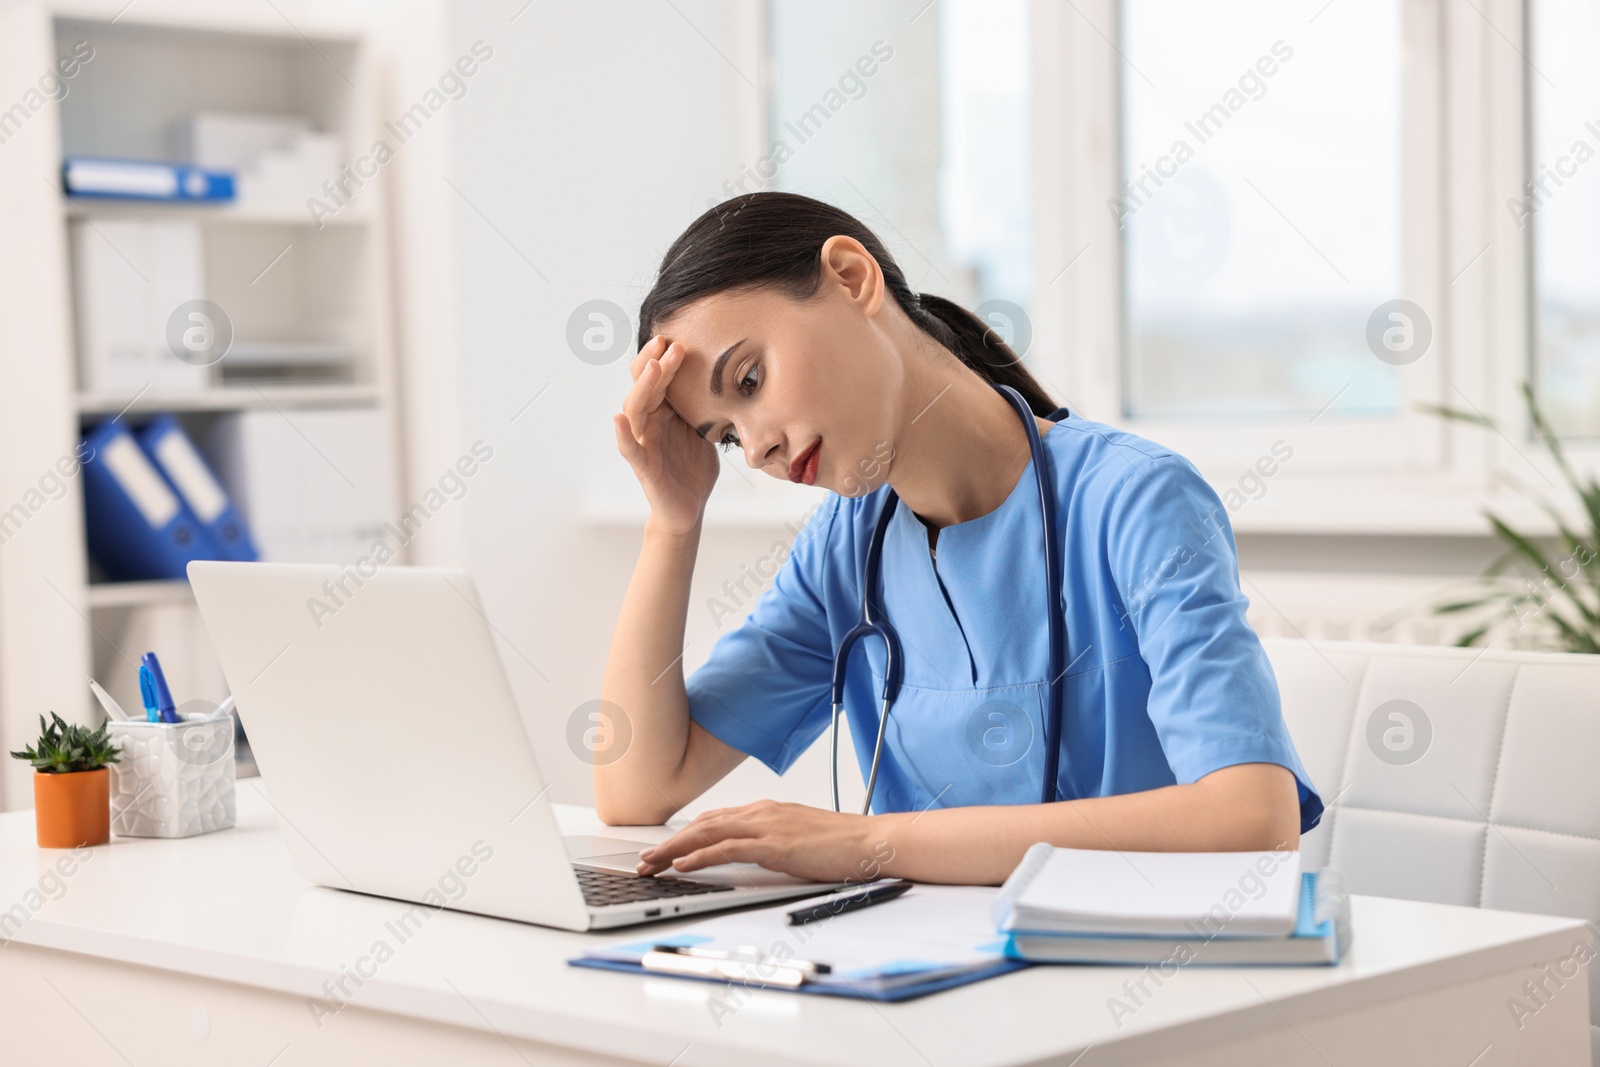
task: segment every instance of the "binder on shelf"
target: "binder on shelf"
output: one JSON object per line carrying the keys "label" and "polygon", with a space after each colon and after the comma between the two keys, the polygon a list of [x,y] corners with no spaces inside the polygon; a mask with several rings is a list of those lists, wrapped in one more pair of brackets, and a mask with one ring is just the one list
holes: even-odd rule
{"label": "binder on shelf", "polygon": [[329,179],[337,181],[344,154],[340,136],[312,130],[310,120],[299,115],[200,111],[172,122],[169,141],[175,159],[201,167],[235,174],[235,203],[239,209],[265,212],[303,212],[307,197],[322,196],[322,184]]}
{"label": "binder on shelf", "polygon": [[75,220],[70,224],[78,359],[81,387],[90,392],[133,395],[149,387],[156,393],[200,391],[211,383],[215,369],[180,358],[168,338],[170,318],[187,302],[204,297],[204,242],[201,224],[194,218],[142,218]]}
{"label": "binder on shelf", "polygon": [[139,443],[209,536],[216,550],[215,559],[255,562],[259,556],[246,523],[227,493],[178,421],[170,414],[160,414],[137,433]]}
{"label": "binder on shelf", "polygon": [[100,424],[84,438],[92,456],[83,465],[86,534],[89,552],[113,580],[185,579],[187,564],[191,560],[216,558],[217,550],[206,531],[164,478],[124,424],[115,417]]}
{"label": "binder on shelf", "polygon": [[185,202],[231,202],[235,198],[234,177],[230,172],[172,163],[87,157],[68,157],[62,165],[63,187],[70,196]]}
{"label": "binder on shelf", "polygon": [[373,406],[297,410],[293,423],[271,408],[227,412],[216,420],[204,444],[222,481],[231,489],[236,508],[248,523],[261,559],[276,562],[352,563],[375,552],[381,542],[394,555],[418,532],[423,511],[398,507],[393,492],[392,447],[385,411]]}

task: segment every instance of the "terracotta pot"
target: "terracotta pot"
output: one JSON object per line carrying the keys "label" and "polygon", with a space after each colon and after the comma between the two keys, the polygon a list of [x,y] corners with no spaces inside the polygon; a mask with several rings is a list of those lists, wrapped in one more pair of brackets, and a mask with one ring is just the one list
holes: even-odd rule
{"label": "terracotta pot", "polygon": [[109,841],[110,819],[109,794],[109,768],[103,767],[95,770],[63,773],[35,772],[34,779],[37,841],[40,848],[70,848],[103,844]]}

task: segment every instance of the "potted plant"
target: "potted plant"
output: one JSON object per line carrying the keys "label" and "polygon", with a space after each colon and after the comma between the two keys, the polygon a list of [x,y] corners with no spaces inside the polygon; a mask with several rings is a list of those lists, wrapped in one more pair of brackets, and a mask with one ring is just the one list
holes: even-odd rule
{"label": "potted plant", "polygon": [[[1518,483],[1512,483],[1549,516],[1559,537],[1561,557],[1555,560],[1539,547],[1532,536],[1518,531],[1492,512],[1484,512],[1494,532],[1507,548],[1476,582],[1475,594],[1466,599],[1451,598],[1432,607],[1433,614],[1440,615],[1490,609],[1491,617],[1460,637],[1456,644],[1468,648],[1506,622],[1521,632],[1530,621],[1535,648],[1582,653],[1600,653],[1600,479],[1580,476],[1567,457],[1559,437],[1540,408],[1531,384],[1523,381],[1521,390],[1532,426],[1553,457],[1566,485],[1580,506],[1583,526],[1573,529],[1550,499]],[[1495,421],[1479,413],[1433,405],[1418,405],[1421,409],[1445,417],[1507,434]],[[1512,566],[1524,572],[1519,577],[1506,573]]]}
{"label": "potted plant", "polygon": [[119,752],[104,723],[96,730],[67,723],[52,710],[52,723],[47,726],[40,715],[41,734],[36,746],[9,753],[15,758],[28,760],[35,769],[34,782],[37,840],[41,848],[71,848],[103,844],[109,840],[109,763],[119,762]]}

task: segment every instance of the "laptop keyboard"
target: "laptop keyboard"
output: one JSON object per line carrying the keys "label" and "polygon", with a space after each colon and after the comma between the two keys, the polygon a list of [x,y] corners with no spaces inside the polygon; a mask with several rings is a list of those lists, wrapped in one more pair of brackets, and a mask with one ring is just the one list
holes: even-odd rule
{"label": "laptop keyboard", "polygon": [[593,906],[601,906],[717,892],[731,891],[734,886],[711,884],[673,877],[645,877],[610,871],[595,870],[574,867],[586,904]]}

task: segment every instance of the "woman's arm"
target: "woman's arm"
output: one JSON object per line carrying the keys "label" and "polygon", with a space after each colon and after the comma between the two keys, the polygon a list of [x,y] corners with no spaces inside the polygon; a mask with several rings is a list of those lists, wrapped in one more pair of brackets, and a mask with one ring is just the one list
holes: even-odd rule
{"label": "woman's arm", "polygon": [[738,765],[746,756],[691,721],[682,667],[683,644],[691,578],[700,535],[699,525],[684,533],[663,526],[652,517],[646,521],[643,546],[620,611],[606,665],[601,697],[622,710],[628,740],[625,754],[611,762],[596,761],[594,779],[597,813],[606,824],[659,824]]}
{"label": "woman's arm", "polygon": [[1043,840],[1062,847],[1135,851],[1243,851],[1296,849],[1299,841],[1298,789],[1292,772],[1274,763],[1246,763],[1219,769],[1194,782],[1136,793],[1032,805],[967,807],[864,816],[769,801],[703,813],[667,841],[642,853],[641,873],[656,874],[670,867],[682,871],[729,862],[747,862],[817,880],[862,881],[884,876],[943,883],[998,885],[1015,867],[1028,847]]}
{"label": "woman's arm", "polygon": [[619,758],[595,760],[594,781],[598,816],[608,824],[658,824],[728,773],[745,756],[691,721],[682,668],[683,644],[690,586],[706,502],[721,468],[714,448],[665,403],[665,390],[684,360],[684,348],[657,335],[644,346],[629,368],[634,382],[613,422],[618,448],[640,482],[651,507],[642,548],[616,624],[602,684],[601,698],[621,709],[622,723],[614,724],[613,735],[627,746]]}
{"label": "woman's arm", "polygon": [[1137,793],[1017,807],[968,807],[882,815],[883,835],[894,855],[884,873],[916,880],[996,885],[1010,873],[1030,845],[1043,840],[1062,847],[1132,851],[1245,851],[1297,849],[1300,823],[1297,785],[1290,770],[1272,763],[1250,763],[1221,768],[1196,781]]}

